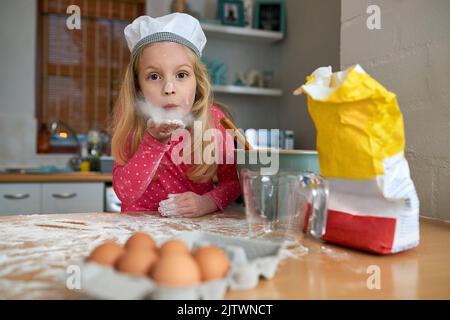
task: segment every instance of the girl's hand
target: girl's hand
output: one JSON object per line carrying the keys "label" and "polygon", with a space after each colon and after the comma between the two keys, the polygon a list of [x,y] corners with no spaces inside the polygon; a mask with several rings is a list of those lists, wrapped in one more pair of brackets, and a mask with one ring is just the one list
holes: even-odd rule
{"label": "girl's hand", "polygon": [[160,202],[158,210],[162,216],[175,217],[197,217],[205,215],[212,212],[217,211],[218,208],[214,201],[207,195],[199,195],[193,192],[184,192],[186,193],[174,194],[169,194],[168,199]]}
{"label": "girl's hand", "polygon": [[166,143],[168,142],[173,131],[180,128],[184,128],[184,124],[177,122],[173,122],[157,124],[150,118],[147,122],[147,131],[155,138],[161,142]]}

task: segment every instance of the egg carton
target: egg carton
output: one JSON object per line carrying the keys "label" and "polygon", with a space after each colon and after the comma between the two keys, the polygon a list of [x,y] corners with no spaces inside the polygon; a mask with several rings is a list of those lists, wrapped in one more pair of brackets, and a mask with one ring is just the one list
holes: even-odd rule
{"label": "egg carton", "polygon": [[[207,281],[195,286],[187,287],[165,287],[159,285],[147,277],[134,277],[117,271],[113,268],[99,265],[91,262],[82,262],[81,267],[81,289],[93,299],[113,299],[126,300],[149,299],[179,300],[212,299],[222,299],[228,290],[242,290],[254,288],[258,285],[260,277],[271,280],[275,275],[279,263],[285,256],[286,243],[236,237],[232,237],[196,231],[182,233],[172,238],[184,240],[191,250],[207,245],[212,245],[222,248],[230,259],[230,269],[225,278],[217,280]],[[159,246],[170,238],[160,238],[155,240]]]}

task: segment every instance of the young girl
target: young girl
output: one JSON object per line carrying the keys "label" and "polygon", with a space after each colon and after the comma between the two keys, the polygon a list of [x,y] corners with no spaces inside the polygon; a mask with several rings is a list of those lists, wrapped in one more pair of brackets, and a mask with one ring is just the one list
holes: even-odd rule
{"label": "young girl", "polygon": [[[211,90],[206,69],[200,60],[201,53],[206,43],[206,38],[198,21],[187,14],[175,13],[154,19],[148,16],[141,16],[126,27],[124,32],[131,53],[131,57],[114,112],[114,131],[112,141],[112,153],[115,159],[113,174],[113,187],[122,204],[122,212],[158,211],[164,216],[174,216],[195,217],[224,209],[241,194],[241,190],[235,163],[223,162],[217,163],[178,163],[171,155],[173,150],[184,139],[170,139],[173,133],[183,128],[186,124],[179,119],[189,119],[201,124],[201,133],[195,136],[192,124],[187,122],[187,129],[191,138],[191,156],[212,142],[202,140],[203,132],[211,128],[218,128],[223,135],[222,154],[233,152],[234,145],[231,138],[225,139],[227,134],[219,121],[225,114],[211,102]],[[178,121],[162,121],[154,117],[158,114],[178,115]],[[139,107],[139,100],[148,108],[148,113],[143,112]],[[216,176],[219,184],[214,188],[212,180]]]}

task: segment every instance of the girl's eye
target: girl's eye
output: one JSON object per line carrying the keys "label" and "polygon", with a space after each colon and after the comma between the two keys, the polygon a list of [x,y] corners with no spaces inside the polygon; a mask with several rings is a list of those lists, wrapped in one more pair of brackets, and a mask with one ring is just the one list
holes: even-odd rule
{"label": "girl's eye", "polygon": [[158,80],[160,78],[158,74],[154,73],[151,74],[147,76],[147,79],[154,80]]}
{"label": "girl's eye", "polygon": [[186,72],[181,72],[177,74],[177,77],[181,79],[184,79],[188,77],[190,75]]}

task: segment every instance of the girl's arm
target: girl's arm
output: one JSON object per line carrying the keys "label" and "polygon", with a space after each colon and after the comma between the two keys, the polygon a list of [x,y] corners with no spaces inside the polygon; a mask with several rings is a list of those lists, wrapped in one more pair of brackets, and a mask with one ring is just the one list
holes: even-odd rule
{"label": "girl's arm", "polygon": [[241,188],[237,173],[237,167],[235,163],[226,164],[227,152],[231,154],[231,159],[233,159],[234,147],[233,139],[226,131],[224,127],[220,124],[220,119],[225,115],[217,108],[213,107],[212,112],[216,128],[220,130],[222,138],[222,147],[223,151],[222,160],[222,164],[218,164],[217,175],[219,182],[218,186],[214,189],[202,195],[191,192],[187,192],[173,195],[169,195],[169,199],[161,201],[158,211],[164,216],[177,216],[192,217],[201,216],[218,210],[223,210],[241,194]]}
{"label": "girl's arm", "polygon": [[232,202],[237,199],[241,192],[241,188],[237,172],[236,164],[222,164],[218,166],[217,175],[219,182],[217,187],[211,191],[206,194],[210,196],[214,201],[219,209],[223,210]]}
{"label": "girl's arm", "polygon": [[171,194],[168,199],[161,201],[160,206],[158,209],[162,216],[172,216],[195,217],[202,216],[206,214],[214,212],[218,209],[223,210],[240,195],[241,191],[240,185],[236,171],[236,166],[232,164],[226,165],[219,165],[217,173],[219,181],[219,186],[207,193],[200,195],[193,192],[186,192],[178,194]]}
{"label": "girl's arm", "polygon": [[120,200],[124,203],[129,204],[141,198],[155,175],[157,169],[164,154],[169,148],[170,146],[159,141],[147,132],[145,132],[144,137],[141,143],[135,153],[126,164],[122,166],[116,163],[114,164],[112,181],[114,190]]}
{"label": "girl's arm", "polygon": [[240,182],[238,176],[236,163],[231,163],[227,164],[227,154],[233,158],[234,152],[234,144],[233,139],[222,125],[220,121],[225,115],[219,108],[214,106],[211,111],[214,119],[215,127],[220,130],[222,138],[223,153],[222,158],[222,164],[218,164],[217,177],[219,181],[218,186],[214,189],[206,194],[212,198],[220,210],[224,210],[229,204],[238,198],[242,191],[241,190]]}
{"label": "girl's arm", "polygon": [[239,178],[237,172],[237,167],[235,161],[233,164],[234,154],[234,145],[233,138],[222,125],[220,121],[225,115],[218,107],[213,106],[211,112],[214,122],[215,128],[219,130],[220,137],[215,137],[217,144],[216,146],[222,149],[221,161],[218,165],[217,171],[218,185],[212,190],[201,196],[204,200],[205,203],[210,203],[209,207],[214,209],[204,213],[209,213],[217,210],[218,209],[222,211],[241,194],[241,188]]}

